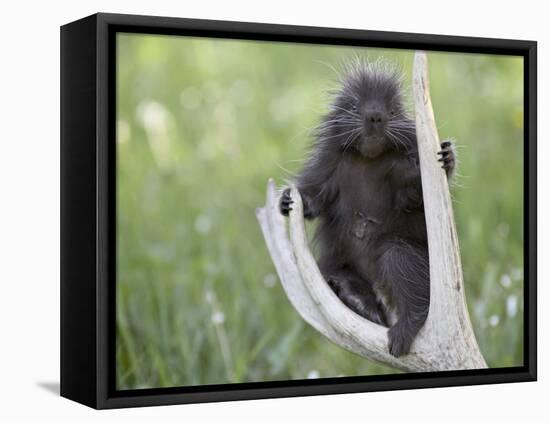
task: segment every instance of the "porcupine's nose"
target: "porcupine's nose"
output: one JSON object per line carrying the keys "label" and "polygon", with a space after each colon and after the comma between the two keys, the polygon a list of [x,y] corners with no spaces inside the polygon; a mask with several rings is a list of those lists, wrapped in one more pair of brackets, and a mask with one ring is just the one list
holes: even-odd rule
{"label": "porcupine's nose", "polygon": [[366,123],[367,125],[372,127],[373,128],[379,128],[385,125],[385,117],[384,113],[379,110],[375,109],[367,111],[366,116]]}

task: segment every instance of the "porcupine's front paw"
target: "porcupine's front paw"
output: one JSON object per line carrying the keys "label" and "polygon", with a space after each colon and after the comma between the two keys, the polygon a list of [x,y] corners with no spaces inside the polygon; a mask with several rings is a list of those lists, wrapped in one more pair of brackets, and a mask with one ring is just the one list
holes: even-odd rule
{"label": "porcupine's front paw", "polygon": [[281,214],[285,216],[288,216],[290,211],[292,210],[291,206],[293,203],[293,201],[290,194],[291,192],[290,188],[286,188],[283,192],[280,199],[279,206]]}
{"label": "porcupine's front paw", "polygon": [[442,162],[442,168],[446,171],[447,177],[451,177],[454,171],[456,162],[456,153],[455,148],[452,142],[448,140],[441,142],[441,150],[437,154],[441,156],[437,161]]}

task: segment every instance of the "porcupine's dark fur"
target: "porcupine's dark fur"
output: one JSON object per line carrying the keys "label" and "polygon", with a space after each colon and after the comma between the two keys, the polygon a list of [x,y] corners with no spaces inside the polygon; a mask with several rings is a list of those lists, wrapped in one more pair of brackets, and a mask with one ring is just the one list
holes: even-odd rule
{"label": "porcupine's dark fur", "polygon": [[[329,111],[322,120],[310,156],[295,181],[303,201],[305,218],[319,220],[316,236],[320,250],[318,264],[327,282],[342,301],[356,313],[376,323],[389,326],[389,352],[396,357],[407,354],[415,337],[425,321],[428,312],[430,291],[428,249],[419,164],[414,122],[408,117],[403,104],[401,74],[386,63],[360,62],[347,71],[334,98]],[[441,143],[440,160],[449,178],[454,169],[455,153],[451,141]],[[283,192],[280,204],[281,212],[287,216],[292,203],[288,189]]]}

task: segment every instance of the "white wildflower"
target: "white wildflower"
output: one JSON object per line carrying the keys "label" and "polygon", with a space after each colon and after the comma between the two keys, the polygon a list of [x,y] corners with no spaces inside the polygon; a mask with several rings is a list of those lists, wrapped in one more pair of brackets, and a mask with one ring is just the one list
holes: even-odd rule
{"label": "white wildflower", "polygon": [[277,278],[274,274],[270,273],[265,276],[263,280],[264,285],[269,288],[273,288],[276,284],[277,280]]}
{"label": "white wildflower", "polygon": [[225,317],[224,313],[220,311],[217,311],[213,313],[211,319],[213,324],[214,323],[216,325],[220,325],[224,323],[225,319]]}
{"label": "white wildflower", "polygon": [[207,216],[202,214],[197,217],[195,221],[195,228],[200,234],[205,235],[210,231],[212,225],[211,224],[210,218]]}
{"label": "white wildflower", "polygon": [[512,280],[510,276],[511,275],[505,274],[501,276],[500,283],[503,287],[508,288],[511,286]]}
{"label": "white wildflower", "polygon": [[506,302],[506,306],[507,314],[509,317],[515,317],[517,313],[518,309],[518,299],[516,295],[509,295],[507,298]]}

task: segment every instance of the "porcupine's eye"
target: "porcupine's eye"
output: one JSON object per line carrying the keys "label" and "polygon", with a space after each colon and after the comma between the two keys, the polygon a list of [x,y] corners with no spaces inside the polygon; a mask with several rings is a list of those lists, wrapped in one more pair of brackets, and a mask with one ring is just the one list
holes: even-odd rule
{"label": "porcupine's eye", "polygon": [[358,102],[353,102],[351,108],[352,111],[355,112],[356,112],[358,108],[357,103]]}

